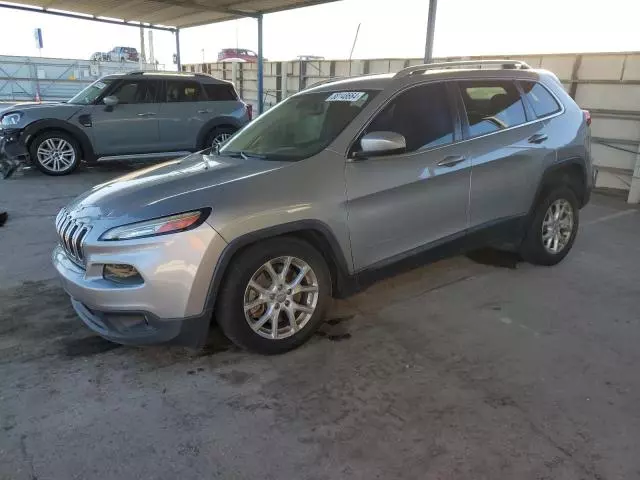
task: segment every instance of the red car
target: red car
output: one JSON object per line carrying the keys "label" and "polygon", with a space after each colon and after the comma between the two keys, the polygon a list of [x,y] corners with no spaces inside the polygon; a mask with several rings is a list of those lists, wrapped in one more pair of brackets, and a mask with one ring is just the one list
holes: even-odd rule
{"label": "red car", "polygon": [[219,62],[223,61],[240,60],[247,62],[254,63],[258,61],[258,55],[254,51],[246,49],[234,48],[225,48],[220,51],[218,55],[218,60]]}

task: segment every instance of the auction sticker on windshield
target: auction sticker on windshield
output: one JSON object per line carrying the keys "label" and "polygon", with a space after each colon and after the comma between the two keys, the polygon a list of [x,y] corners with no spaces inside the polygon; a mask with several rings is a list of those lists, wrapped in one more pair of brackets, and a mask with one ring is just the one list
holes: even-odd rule
{"label": "auction sticker on windshield", "polygon": [[106,87],[106,84],[102,82],[96,82],[95,85],[97,88],[102,89]]}
{"label": "auction sticker on windshield", "polygon": [[365,92],[334,92],[324,101],[329,102],[354,102],[358,100],[365,95]]}

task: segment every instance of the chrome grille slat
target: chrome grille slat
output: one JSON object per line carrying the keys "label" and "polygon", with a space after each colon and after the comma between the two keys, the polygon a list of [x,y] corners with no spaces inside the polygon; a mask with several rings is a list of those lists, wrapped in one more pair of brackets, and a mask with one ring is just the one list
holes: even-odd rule
{"label": "chrome grille slat", "polygon": [[83,243],[90,229],[90,226],[72,218],[66,211],[61,211],[56,219],[56,228],[59,238],[59,243],[69,258],[75,263],[83,267],[85,258],[83,250]]}

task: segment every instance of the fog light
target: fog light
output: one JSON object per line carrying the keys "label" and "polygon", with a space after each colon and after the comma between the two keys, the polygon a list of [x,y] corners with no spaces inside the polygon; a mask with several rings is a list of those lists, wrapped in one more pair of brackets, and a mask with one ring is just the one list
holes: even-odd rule
{"label": "fog light", "polygon": [[105,264],[103,270],[103,277],[108,280],[121,284],[132,285],[142,284],[143,280],[140,274],[133,266],[124,264]]}

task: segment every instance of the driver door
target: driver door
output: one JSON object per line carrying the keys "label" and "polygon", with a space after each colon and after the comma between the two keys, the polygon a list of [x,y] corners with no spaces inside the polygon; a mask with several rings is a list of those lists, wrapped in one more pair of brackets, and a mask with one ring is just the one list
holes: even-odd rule
{"label": "driver door", "polygon": [[[443,83],[429,83],[408,88],[393,98],[361,134],[383,131],[399,133],[405,137],[407,149],[403,152],[365,158],[349,158],[346,165],[346,175],[348,206],[348,218],[355,269],[360,270],[384,261],[463,234],[467,226],[471,167],[466,144],[457,142],[461,139],[458,117],[449,88]],[[356,139],[355,149],[359,149],[360,139]]]}
{"label": "driver door", "polygon": [[141,153],[151,153],[159,151],[159,128],[157,115],[159,106],[157,102],[160,88],[160,81],[134,77],[130,80],[126,79],[122,80],[109,95],[118,97],[119,103],[113,107],[109,107],[103,104],[94,105],[92,109],[91,118],[94,149],[98,156],[113,155],[121,155]]}

